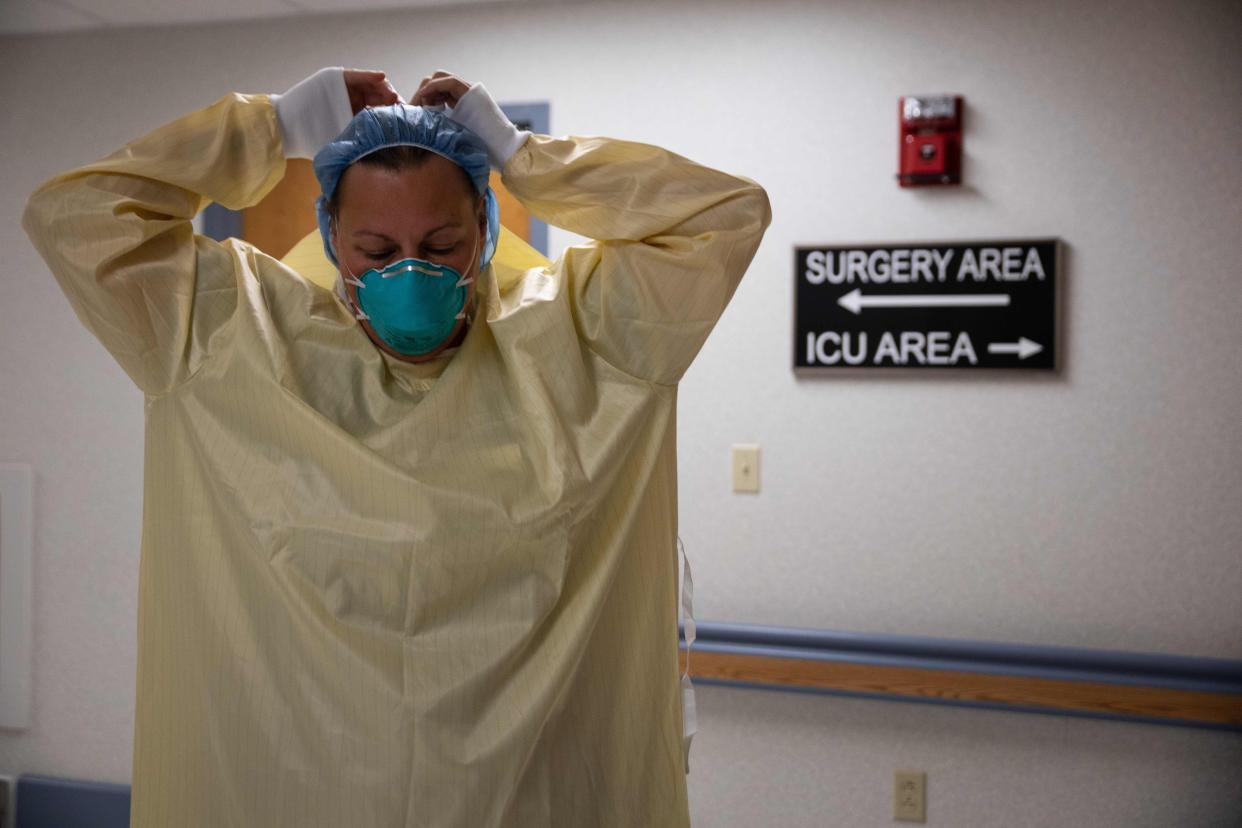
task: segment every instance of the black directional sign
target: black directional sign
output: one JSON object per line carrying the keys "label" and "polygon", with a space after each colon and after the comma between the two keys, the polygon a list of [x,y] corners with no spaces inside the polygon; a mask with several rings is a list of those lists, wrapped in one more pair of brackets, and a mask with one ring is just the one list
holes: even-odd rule
{"label": "black directional sign", "polygon": [[794,369],[905,368],[1057,368],[1057,303],[1060,243],[1055,238],[957,243],[799,247],[795,249],[795,283]]}

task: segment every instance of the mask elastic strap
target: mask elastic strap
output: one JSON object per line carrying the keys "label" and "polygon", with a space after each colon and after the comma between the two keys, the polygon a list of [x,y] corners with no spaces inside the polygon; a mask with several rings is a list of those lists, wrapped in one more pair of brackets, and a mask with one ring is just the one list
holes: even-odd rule
{"label": "mask elastic strap", "polygon": [[370,321],[370,317],[349,296],[347,291],[344,286],[345,283],[353,284],[360,289],[365,287],[362,281],[355,276],[347,265],[342,262],[349,275],[348,280],[338,274],[337,287],[338,294],[354,314],[356,319]]}
{"label": "mask elastic strap", "polygon": [[[469,303],[468,300],[460,312],[455,316],[455,320],[465,319],[469,322],[473,322],[472,315],[467,314],[466,310]],[[466,286],[475,281],[475,277],[463,275],[453,286],[460,287]],[[477,262],[478,246],[478,239],[472,248],[472,263]]]}

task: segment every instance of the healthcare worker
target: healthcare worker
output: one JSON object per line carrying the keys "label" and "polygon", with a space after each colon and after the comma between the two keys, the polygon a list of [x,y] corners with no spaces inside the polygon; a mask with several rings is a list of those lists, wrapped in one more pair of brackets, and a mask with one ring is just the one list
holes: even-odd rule
{"label": "healthcare worker", "polygon": [[[686,788],[688,717],[678,676],[676,405],[678,383],[729,302],[771,218],[761,187],[650,145],[599,137],[554,137],[517,131],[482,87],[441,72],[425,80],[406,106],[382,74],[334,69],[318,72],[281,96],[230,94],[135,141],[102,160],[51,179],[30,198],[23,224],[80,318],[145,394],[146,442],[131,825],[139,828],[209,826],[683,826],[689,823]],[[324,284],[234,238],[222,243],[194,234],[190,220],[210,201],[239,210],[262,200],[295,156],[316,158],[322,254],[334,263],[335,284]],[[536,260],[496,223],[489,166],[533,216],[591,239],[550,262]]]}

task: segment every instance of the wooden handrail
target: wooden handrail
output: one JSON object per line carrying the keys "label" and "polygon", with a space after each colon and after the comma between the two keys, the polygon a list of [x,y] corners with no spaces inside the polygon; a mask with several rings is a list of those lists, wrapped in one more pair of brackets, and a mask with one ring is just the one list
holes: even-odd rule
{"label": "wooden handrail", "polygon": [[[1140,653],[859,634],[701,622],[690,660],[691,678],[709,683],[772,689],[793,689],[886,699],[954,704],[1027,712],[1055,713],[1242,730],[1242,662]],[[683,640],[682,669],[686,666]]]}

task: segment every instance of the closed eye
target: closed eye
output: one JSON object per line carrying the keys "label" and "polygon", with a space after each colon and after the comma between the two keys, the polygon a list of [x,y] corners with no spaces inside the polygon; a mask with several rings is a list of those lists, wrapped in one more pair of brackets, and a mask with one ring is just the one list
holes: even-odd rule
{"label": "closed eye", "polygon": [[[378,252],[364,251],[364,256],[374,261],[384,261],[390,258],[395,251],[392,250]],[[428,247],[424,248],[424,252],[435,255],[446,255],[452,252],[456,249],[456,244],[448,247]]]}

